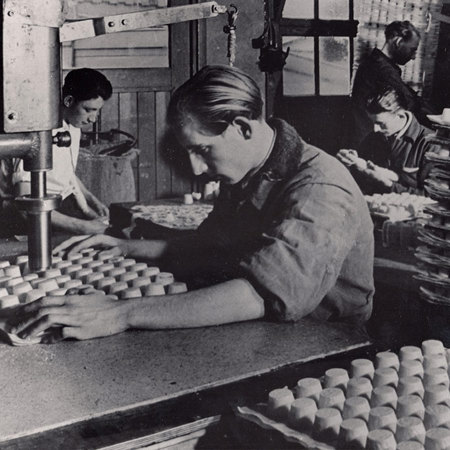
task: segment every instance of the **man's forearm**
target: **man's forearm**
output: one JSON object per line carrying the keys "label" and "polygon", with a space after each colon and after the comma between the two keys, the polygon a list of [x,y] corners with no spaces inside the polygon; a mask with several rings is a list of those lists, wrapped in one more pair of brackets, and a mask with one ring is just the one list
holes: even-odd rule
{"label": "man's forearm", "polygon": [[137,258],[149,259],[153,259],[153,260],[162,258],[164,256],[167,246],[167,242],[163,240],[122,240],[119,246],[122,252],[125,256]]}
{"label": "man's forearm", "polygon": [[129,301],[128,316],[127,320],[129,328],[157,329],[184,328],[207,326],[258,319],[264,317],[264,304],[263,300],[248,281],[244,279],[236,279],[206,288],[175,295],[153,297]]}

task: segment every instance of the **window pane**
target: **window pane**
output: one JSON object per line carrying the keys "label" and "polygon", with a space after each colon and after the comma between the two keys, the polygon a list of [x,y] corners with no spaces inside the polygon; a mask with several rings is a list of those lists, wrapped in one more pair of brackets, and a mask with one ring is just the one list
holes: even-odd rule
{"label": "window pane", "polygon": [[283,18],[296,18],[309,19],[314,18],[314,0],[286,0],[285,5],[283,9],[283,15],[282,13]]}
{"label": "window pane", "polygon": [[320,95],[348,95],[350,90],[350,74],[349,51],[349,38],[343,37],[319,37],[319,61],[320,83]]}
{"label": "window pane", "polygon": [[319,19],[330,20],[349,20],[349,0],[319,0]]}
{"label": "window pane", "polygon": [[[105,35],[63,43],[62,50],[63,69],[70,69],[76,67],[88,67],[100,69],[113,68],[135,68],[168,67],[169,63],[168,40],[168,26],[162,26]],[[72,0],[69,5],[68,19],[80,20],[111,15],[128,13],[143,10],[167,8],[167,0],[124,0],[120,2],[116,0]]]}
{"label": "window pane", "polygon": [[283,70],[283,91],[285,96],[297,96],[312,95],[315,93],[314,78],[314,39],[310,37],[301,37],[285,36],[283,39],[283,49],[285,50],[290,46],[290,52]]}

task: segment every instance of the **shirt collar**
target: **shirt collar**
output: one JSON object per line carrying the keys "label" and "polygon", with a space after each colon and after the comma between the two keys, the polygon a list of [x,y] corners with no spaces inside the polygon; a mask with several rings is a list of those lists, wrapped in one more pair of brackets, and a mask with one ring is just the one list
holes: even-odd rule
{"label": "shirt collar", "polygon": [[259,171],[244,180],[240,183],[232,187],[233,191],[242,198],[242,202],[249,201],[258,209],[262,208],[273,188],[279,183],[292,177],[297,173],[302,162],[302,155],[305,143],[299,136],[294,128],[284,121],[280,119],[273,118],[268,120],[268,123],[275,132],[273,148],[265,162]]}
{"label": "shirt collar", "polygon": [[415,117],[411,112],[407,112],[408,117],[408,121],[404,128],[399,131],[395,137],[396,139],[409,140],[415,142],[418,138],[421,132],[422,127],[421,126]]}

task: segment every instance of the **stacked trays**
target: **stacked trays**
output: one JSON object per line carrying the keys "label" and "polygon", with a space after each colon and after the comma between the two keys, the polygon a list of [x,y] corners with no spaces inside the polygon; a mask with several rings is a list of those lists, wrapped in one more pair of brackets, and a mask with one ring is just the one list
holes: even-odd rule
{"label": "stacked trays", "polygon": [[[159,268],[149,266],[145,263],[121,256],[115,256],[108,252],[90,248],[69,256],[64,259],[58,256],[53,256],[52,267],[47,270],[37,273],[31,273],[28,266],[28,256],[24,255],[18,256],[12,265],[9,261],[0,261],[0,312],[14,308],[18,305],[28,303],[45,296],[84,295],[94,294],[101,295],[109,295],[111,299],[119,301],[128,301],[134,298],[187,292],[187,287],[185,283],[174,280],[173,274],[168,272],[161,272]],[[45,339],[38,338],[29,340],[19,338],[2,330],[2,323],[0,319],[0,336],[13,345],[24,345],[45,342]]]}
{"label": "stacked trays", "polygon": [[373,450],[420,449],[450,449],[450,406],[449,373],[450,350],[446,349],[440,340],[427,340],[422,343],[421,347],[407,346],[401,348],[399,354],[389,351],[377,353],[374,363],[368,359],[354,359],[348,368],[334,368],[327,370],[321,378],[302,378],[293,387],[282,387],[269,392],[266,402],[250,407],[237,407],[237,416],[247,422],[258,425],[260,432],[276,433],[287,443],[294,443],[303,448],[313,448],[322,450],[339,449],[369,449]]}
{"label": "stacked trays", "polygon": [[[450,140],[435,138],[439,146],[437,150],[428,152],[424,157],[430,162],[435,164],[425,182],[425,188],[430,197],[438,203],[425,206],[425,212],[431,216],[428,222],[420,232],[419,240],[421,244],[416,250],[419,271],[416,277],[420,284],[420,296],[426,303],[430,311],[439,309],[438,315],[447,318],[450,310],[450,158],[449,154]],[[448,337],[448,329],[445,336],[438,336],[446,341]]]}

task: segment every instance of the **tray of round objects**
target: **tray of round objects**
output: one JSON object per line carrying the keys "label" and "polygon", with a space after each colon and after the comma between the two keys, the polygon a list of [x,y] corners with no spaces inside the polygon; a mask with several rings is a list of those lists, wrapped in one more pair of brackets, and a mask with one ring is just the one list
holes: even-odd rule
{"label": "tray of round objects", "polygon": [[425,159],[431,162],[437,163],[445,166],[450,163],[450,151],[447,149],[441,149],[438,151],[430,151],[425,153]]}
{"label": "tray of round objects", "polygon": [[450,306],[450,300],[449,296],[450,292],[450,288],[447,289],[445,288],[434,286],[430,287],[420,286],[419,289],[419,293],[422,299],[428,302],[445,306]]}
{"label": "tray of round objects", "polygon": [[18,256],[13,263],[6,261],[0,261],[0,336],[5,341],[13,345],[24,345],[45,342],[51,342],[57,334],[52,330],[32,340],[22,339],[5,331],[5,324],[6,318],[15,313],[18,305],[31,302],[45,296],[84,295],[95,293],[102,295],[108,295],[118,301],[123,301],[144,296],[149,296],[181,293],[188,291],[185,282],[176,281],[172,273],[160,271],[159,267],[149,266],[143,262],[138,262],[134,259],[111,255],[108,251],[102,251],[91,248],[69,256],[64,259],[58,256],[53,256],[51,267],[44,271],[35,273],[29,270],[27,255]]}
{"label": "tray of round objects", "polygon": [[423,228],[419,229],[419,235],[418,240],[429,245],[437,247],[440,246],[444,248],[450,248],[450,230],[444,230],[431,226],[428,224]]}
{"label": "tray of round objects", "polygon": [[267,402],[250,407],[237,407],[235,411],[238,417],[259,426],[261,430],[276,431],[289,443],[295,443],[302,448],[333,449],[446,449],[450,448],[450,406],[449,373],[450,350],[445,348],[442,342],[437,340],[426,340],[419,346],[403,346],[398,353],[388,351],[377,353],[374,362],[368,359],[356,359],[351,361],[349,369],[335,368],[327,370],[321,378],[301,378],[293,388],[283,387],[271,391],[268,395]]}

